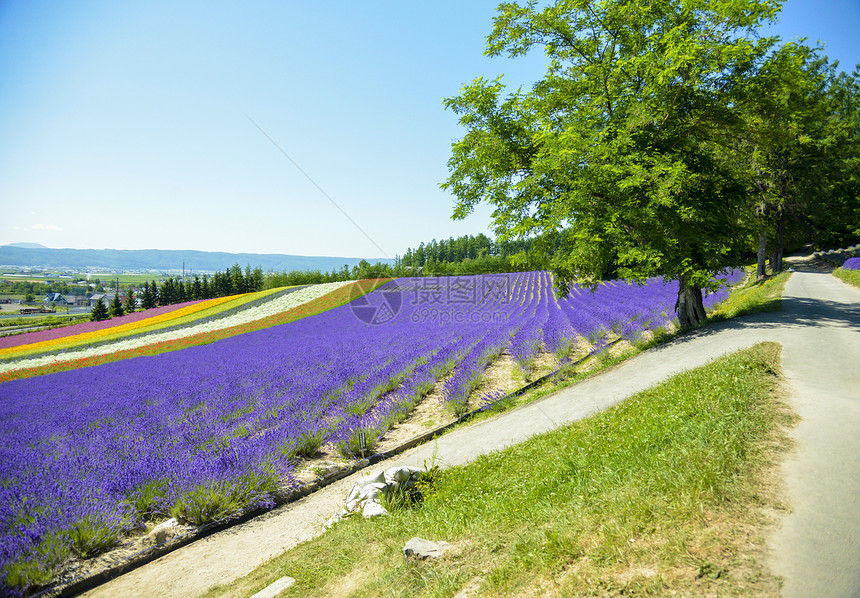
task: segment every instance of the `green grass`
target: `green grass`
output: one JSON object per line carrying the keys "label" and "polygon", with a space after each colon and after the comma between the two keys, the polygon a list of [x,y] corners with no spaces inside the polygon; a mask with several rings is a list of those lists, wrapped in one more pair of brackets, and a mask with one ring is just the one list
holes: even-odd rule
{"label": "green grass", "polygon": [[[337,524],[322,536],[288,551],[237,582],[211,590],[207,597],[250,595],[286,574],[298,582],[281,596],[452,596],[469,583],[479,587],[482,596],[539,595],[761,595],[776,594],[779,582],[765,570],[761,557],[762,506],[779,507],[769,480],[777,453],[788,444],[783,429],[793,421],[778,396],[779,346],[768,342],[675,377],[607,411],[463,466],[441,471],[420,506],[368,521],[357,517]],[[412,535],[453,543],[450,555],[433,563],[405,563],[401,548]]]}
{"label": "green grass", "polygon": [[50,315],[38,317],[30,316],[23,316],[19,318],[8,318],[0,321],[0,332],[4,328],[10,327],[31,326],[47,326],[53,328],[84,322],[90,321],[90,314],[76,314],[68,315],[62,312]]}
{"label": "green grass", "polygon": [[728,299],[716,309],[711,318],[715,320],[719,320],[751,314],[764,312],[781,310],[781,298],[784,287],[791,273],[785,271],[756,282],[753,276],[744,286],[733,290]]}
{"label": "green grass", "polygon": [[846,270],[840,267],[836,269],[833,273],[833,275],[847,283],[856,287],[860,288],[860,270]]}

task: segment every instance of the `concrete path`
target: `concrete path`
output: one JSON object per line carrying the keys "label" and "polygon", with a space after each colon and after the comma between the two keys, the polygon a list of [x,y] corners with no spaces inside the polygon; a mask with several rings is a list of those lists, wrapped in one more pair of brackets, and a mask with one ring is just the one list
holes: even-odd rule
{"label": "concrete path", "polygon": [[[432,444],[421,446],[374,468],[423,464],[435,455],[443,466],[457,465],[606,408],[681,371],[764,340],[774,340],[783,344],[783,367],[790,386],[790,401],[802,420],[793,432],[797,445],[783,465],[788,504],[793,508],[770,541],[772,569],[785,578],[783,595],[789,598],[815,596],[860,596],[860,291],[799,261],[784,293],[783,312],[748,317],[712,326],[630,359],[620,366],[533,403],[448,434]],[[194,543],[83,595],[90,597],[142,596],[186,597],[199,595],[216,584],[225,584],[252,571],[267,560],[323,532],[323,522],[338,511],[356,476],[351,476],[297,502],[278,509],[261,518]]]}

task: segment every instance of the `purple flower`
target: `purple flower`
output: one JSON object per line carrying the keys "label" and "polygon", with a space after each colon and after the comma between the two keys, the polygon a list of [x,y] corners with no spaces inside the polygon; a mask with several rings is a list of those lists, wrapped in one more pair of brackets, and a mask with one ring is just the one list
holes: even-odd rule
{"label": "purple flower", "polygon": [[[488,365],[505,350],[525,364],[541,351],[562,352],[581,337],[601,347],[610,331],[629,339],[672,318],[678,284],[654,278],[641,285],[606,281],[593,292],[573,286],[568,299],[556,300],[547,271],[516,274],[438,279],[401,279],[369,294],[366,305],[378,305],[383,294],[392,314],[382,323],[370,323],[348,305],[291,323],[153,357],[144,357],[0,384],[0,571],[11,563],[34,556],[40,543],[85,521],[100,521],[124,529],[138,525],[140,519],[167,511],[202,489],[238,485],[251,502],[272,504],[272,483],[290,484],[298,450],[312,451],[315,441],[343,445],[350,454],[359,430],[373,441],[439,383],[454,412],[464,412]],[[704,298],[708,306],[726,296],[721,290]]]}

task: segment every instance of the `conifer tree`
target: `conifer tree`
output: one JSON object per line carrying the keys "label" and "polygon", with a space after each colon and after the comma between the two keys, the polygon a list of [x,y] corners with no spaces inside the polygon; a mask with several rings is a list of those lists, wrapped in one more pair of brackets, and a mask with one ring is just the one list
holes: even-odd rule
{"label": "conifer tree", "polygon": [[125,303],[124,305],[125,313],[133,313],[136,309],[136,297],[133,288],[129,287]]}
{"label": "conifer tree", "polygon": [[121,300],[118,291],[112,300],[109,312],[111,317],[119,317],[125,314]]}
{"label": "conifer tree", "polygon": [[101,321],[109,319],[109,316],[107,308],[104,303],[102,298],[100,297],[97,301],[91,312],[91,321]]}
{"label": "conifer tree", "polygon": [[169,278],[160,286],[158,293],[158,301],[160,306],[166,306],[174,303],[175,289],[173,278]]}
{"label": "conifer tree", "polygon": [[154,280],[149,283],[145,283],[144,286],[141,298],[141,305],[144,310],[155,308],[157,301],[157,291]]}

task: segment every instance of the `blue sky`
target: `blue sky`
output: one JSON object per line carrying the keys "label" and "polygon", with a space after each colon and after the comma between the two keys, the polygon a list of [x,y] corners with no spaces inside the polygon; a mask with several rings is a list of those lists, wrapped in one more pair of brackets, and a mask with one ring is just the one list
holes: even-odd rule
{"label": "blue sky", "polygon": [[[451,142],[462,135],[454,114],[443,109],[442,100],[479,75],[494,77],[502,72],[510,85],[526,84],[543,74],[542,57],[513,61],[482,56],[497,2],[450,0],[421,1],[235,2],[0,0],[0,243],[35,242],[52,247],[137,249],[149,248],[389,258],[428,239],[488,232],[490,210],[480,209],[465,221],[451,221],[453,198],[437,186],[446,178]],[[827,53],[849,71],[860,61],[860,0],[787,0],[775,32],[787,40],[800,36],[826,43]]]}

